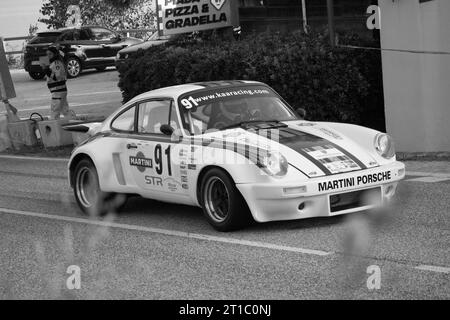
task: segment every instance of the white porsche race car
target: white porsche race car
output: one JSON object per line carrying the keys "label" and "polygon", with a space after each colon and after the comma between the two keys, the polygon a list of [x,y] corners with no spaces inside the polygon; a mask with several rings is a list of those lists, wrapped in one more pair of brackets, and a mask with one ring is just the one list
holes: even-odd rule
{"label": "white porsche race car", "polygon": [[295,111],[272,89],[263,83],[248,81],[222,81],[216,82],[189,84],[154,90],[135,97],[101,123],[70,124],[66,130],[86,132],[91,136],[73,151],[69,164],[69,178],[77,201],[83,212],[100,214],[110,209],[111,203],[120,203],[124,195],[138,195],[150,199],[202,207],[206,218],[213,227],[221,231],[228,231],[243,227],[253,220],[261,222],[332,216],[371,209],[384,203],[394,196],[398,182],[405,176],[405,166],[396,160],[393,142],[389,136],[371,129],[349,124],[304,121],[300,115],[303,111]]}

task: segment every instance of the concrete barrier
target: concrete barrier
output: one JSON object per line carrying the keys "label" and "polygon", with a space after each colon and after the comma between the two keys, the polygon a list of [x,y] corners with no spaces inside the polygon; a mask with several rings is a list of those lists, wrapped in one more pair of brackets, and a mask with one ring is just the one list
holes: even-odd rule
{"label": "concrete barrier", "polygon": [[12,148],[11,140],[9,135],[8,128],[8,119],[6,114],[2,113],[0,113],[0,151],[4,151],[8,149]]}
{"label": "concrete barrier", "polygon": [[14,149],[18,150],[26,146],[32,147],[38,145],[38,140],[36,136],[36,127],[37,129],[36,122],[30,120],[22,120],[15,122],[11,122],[7,124],[8,131],[10,136],[12,145],[13,145]]}
{"label": "concrete barrier", "polygon": [[69,121],[64,119],[60,120],[56,120],[42,121],[38,122],[39,129],[44,147],[48,148],[49,147],[55,147],[73,145],[73,141],[72,134],[62,128],[62,125],[68,124]]}
{"label": "concrete barrier", "polygon": [[85,133],[76,132],[72,132],[72,135],[74,146],[77,146],[89,138],[89,135]]}

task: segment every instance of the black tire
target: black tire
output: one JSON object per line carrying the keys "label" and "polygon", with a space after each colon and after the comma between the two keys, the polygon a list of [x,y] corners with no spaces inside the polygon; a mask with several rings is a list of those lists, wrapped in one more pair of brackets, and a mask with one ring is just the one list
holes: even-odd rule
{"label": "black tire", "polygon": [[66,61],[66,69],[68,78],[75,78],[79,76],[81,74],[82,70],[82,65],[79,59],[75,57],[68,57]]}
{"label": "black tire", "polygon": [[106,70],[106,66],[102,67],[96,67],[96,70],[100,72],[105,71]]}
{"label": "black tire", "polygon": [[[227,173],[220,169],[215,168],[208,171],[202,178],[200,192],[200,202],[202,206],[204,214],[209,223],[218,231],[225,232],[237,230],[246,227],[251,223],[252,219],[249,208],[234,182]],[[222,198],[218,202],[216,198]]]}
{"label": "black tire", "polygon": [[46,75],[42,72],[29,72],[30,77],[35,80],[42,80],[45,76]]}
{"label": "black tire", "polygon": [[83,213],[92,216],[103,216],[109,213],[116,213],[121,211],[121,209],[126,205],[127,195],[103,192],[100,189],[97,171],[91,160],[87,159],[83,159],[77,164],[73,173],[73,188],[76,201]]}

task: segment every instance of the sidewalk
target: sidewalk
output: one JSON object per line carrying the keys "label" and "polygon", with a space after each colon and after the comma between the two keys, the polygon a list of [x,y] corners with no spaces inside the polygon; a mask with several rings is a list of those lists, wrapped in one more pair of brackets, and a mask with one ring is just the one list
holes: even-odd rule
{"label": "sidewalk", "polygon": [[402,161],[405,163],[407,172],[424,173],[430,173],[448,175],[450,176],[450,161]]}

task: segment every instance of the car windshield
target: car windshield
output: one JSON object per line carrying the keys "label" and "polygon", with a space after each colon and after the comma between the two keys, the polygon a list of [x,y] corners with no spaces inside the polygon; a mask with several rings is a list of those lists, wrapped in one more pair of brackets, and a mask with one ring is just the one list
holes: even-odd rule
{"label": "car windshield", "polygon": [[37,36],[30,40],[29,44],[41,44],[54,43],[61,34],[60,32],[49,32],[47,33],[39,33]]}
{"label": "car windshield", "polygon": [[267,124],[298,119],[297,115],[292,110],[273,90],[266,86],[258,85],[231,87],[218,87],[191,92],[184,95],[179,98],[179,106],[184,128],[192,134],[196,135],[203,134],[208,131],[213,131],[222,130],[247,124],[263,123]]}

